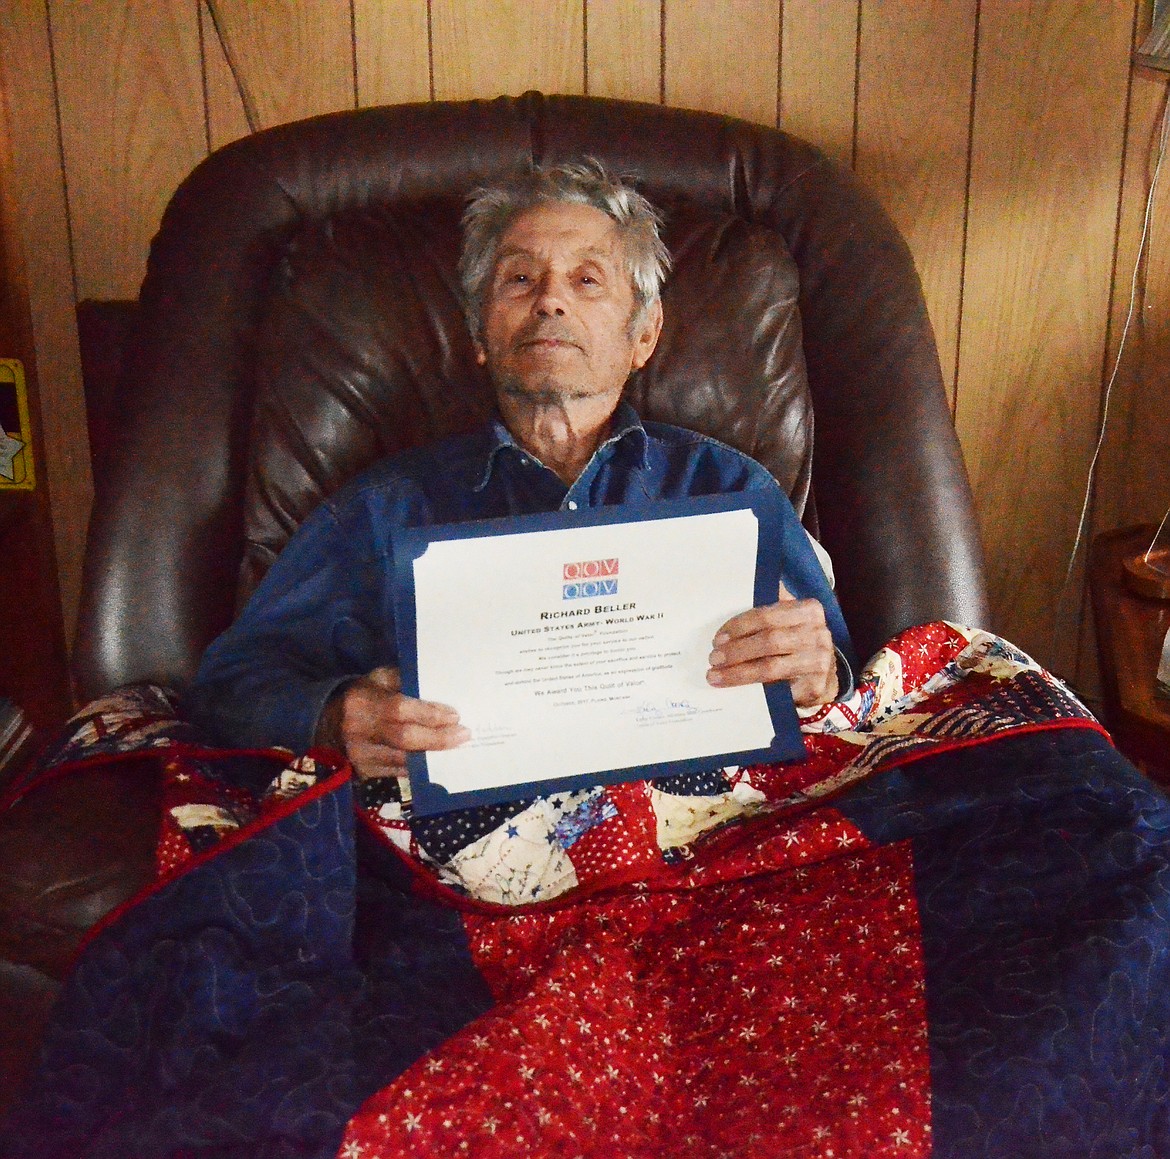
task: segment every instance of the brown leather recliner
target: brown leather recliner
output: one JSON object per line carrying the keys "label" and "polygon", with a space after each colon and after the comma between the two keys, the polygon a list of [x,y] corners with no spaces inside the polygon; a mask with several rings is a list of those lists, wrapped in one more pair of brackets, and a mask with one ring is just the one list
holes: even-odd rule
{"label": "brown leather recliner", "polygon": [[[97,495],[90,530],[74,676],[83,698],[143,680],[183,689],[208,642],[223,628],[293,529],[320,499],[377,456],[476,424],[490,409],[490,390],[475,362],[454,289],[459,213],[470,188],[517,166],[589,156],[630,177],[664,210],[676,269],[666,292],[667,325],[654,359],[628,391],[643,415],[703,430],[756,456],[781,480],[833,556],[840,600],[861,655],[909,625],[941,617],[986,626],[988,618],[979,541],[970,492],[942,386],[935,344],[908,249],[876,201],[814,148],[777,131],[707,114],[602,99],[528,94],[519,99],[390,107],[329,115],[259,133],[211,155],[178,190],[153,245],[137,329],[110,418],[112,444],[96,465]],[[27,1043],[82,932],[150,877],[157,800],[141,763],[42,784],[0,820],[0,1024]]]}

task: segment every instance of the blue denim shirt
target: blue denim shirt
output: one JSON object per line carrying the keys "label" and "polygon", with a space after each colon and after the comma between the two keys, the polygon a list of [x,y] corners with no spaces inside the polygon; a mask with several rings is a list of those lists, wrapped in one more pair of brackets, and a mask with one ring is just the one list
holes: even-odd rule
{"label": "blue denim shirt", "polygon": [[[617,504],[645,505],[655,500],[780,488],[770,474],[751,458],[714,440],[680,428],[642,421],[624,402],[615,413],[610,435],[571,487],[519,446],[499,419],[475,432],[384,459],[322,504],[290,540],[234,624],[208,648],[191,690],[189,707],[193,720],[224,744],[245,747],[279,745],[301,752],[309,746],[326,699],[343,683],[379,667],[398,665],[392,590],[396,533],[405,528]],[[841,691],[851,682],[852,647],[838,603],[791,504],[783,496],[782,581],[795,596],[820,600],[839,655],[845,659]]]}

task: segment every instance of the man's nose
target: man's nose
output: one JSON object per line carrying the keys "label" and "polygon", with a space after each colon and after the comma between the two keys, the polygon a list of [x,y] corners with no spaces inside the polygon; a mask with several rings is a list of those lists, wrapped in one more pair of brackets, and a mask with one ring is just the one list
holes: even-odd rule
{"label": "man's nose", "polygon": [[566,287],[564,279],[550,272],[544,275],[540,280],[537,293],[534,302],[534,311],[541,316],[563,316],[566,312]]}

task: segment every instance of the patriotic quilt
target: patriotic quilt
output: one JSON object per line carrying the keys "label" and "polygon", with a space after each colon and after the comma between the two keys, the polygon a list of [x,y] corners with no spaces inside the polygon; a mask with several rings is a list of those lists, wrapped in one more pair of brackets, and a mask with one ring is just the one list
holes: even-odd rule
{"label": "patriotic quilt", "polygon": [[60,998],[36,1072],[0,1133],[2,1156],[340,1158],[443,1156],[1157,1157],[1170,1155],[1170,801],[1118,753],[1074,693],[1006,640],[939,622],[909,630],[872,658],[851,698],[805,716],[806,759],[611,786],[422,818],[412,816],[408,782],[356,783],[336,754],[220,751],[202,745],[166,689],[129,688],[84,710],[52,756],[46,776],[64,777],[105,762],[137,762],[164,785],[155,883],[92,931]]}

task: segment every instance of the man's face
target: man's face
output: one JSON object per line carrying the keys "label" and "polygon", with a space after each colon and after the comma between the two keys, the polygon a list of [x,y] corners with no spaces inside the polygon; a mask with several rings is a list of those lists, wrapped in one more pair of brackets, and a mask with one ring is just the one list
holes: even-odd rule
{"label": "man's face", "polygon": [[616,224],[606,214],[590,206],[553,202],[520,213],[502,237],[484,311],[482,337],[476,344],[477,360],[487,366],[499,395],[561,405],[574,399],[608,403],[612,411],[632,370],[642,367],[653,352],[661,325],[661,307],[657,304],[631,333],[633,290]]}

